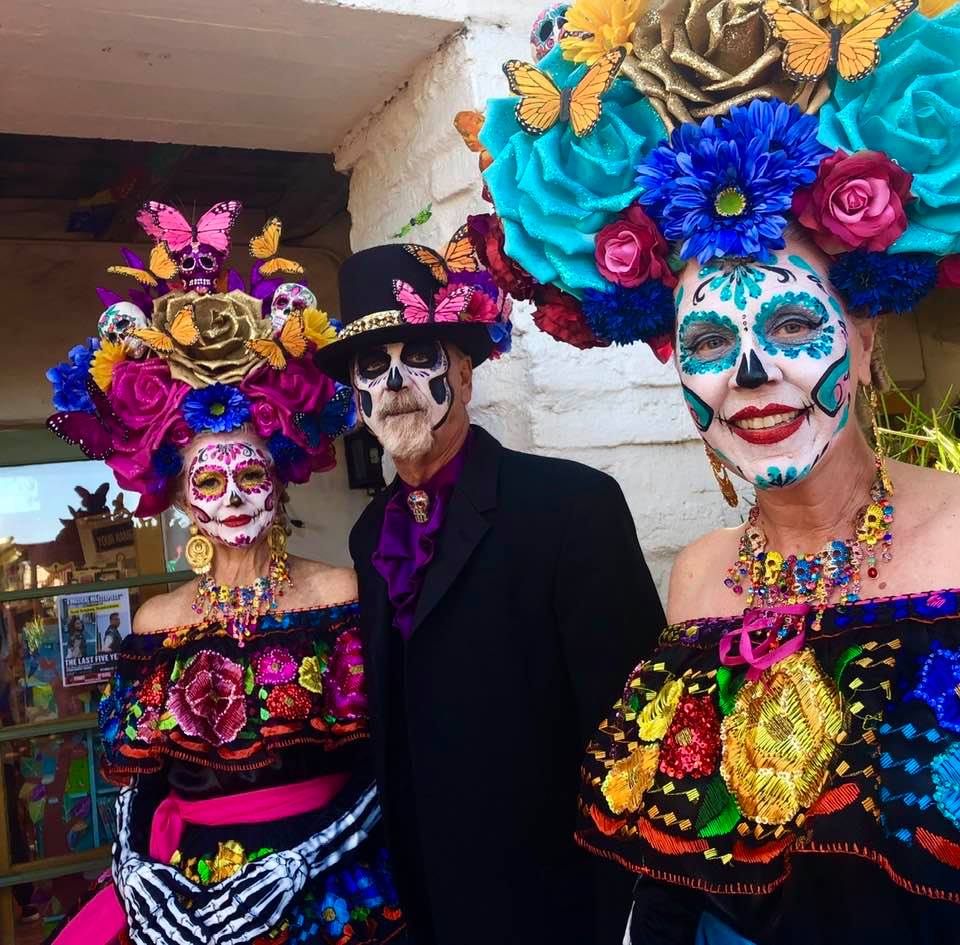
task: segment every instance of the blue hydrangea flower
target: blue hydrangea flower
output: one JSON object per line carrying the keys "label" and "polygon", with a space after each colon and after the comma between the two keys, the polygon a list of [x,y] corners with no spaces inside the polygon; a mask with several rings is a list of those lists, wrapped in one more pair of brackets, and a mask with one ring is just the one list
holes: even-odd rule
{"label": "blue hydrangea flower", "polygon": [[602,292],[591,290],[585,290],[582,307],[587,323],[597,337],[617,345],[628,345],[638,341],[649,341],[673,330],[675,322],[675,311],[673,291],[659,280],[652,279],[634,288],[613,285],[608,291]]}
{"label": "blue hydrangea flower", "polygon": [[325,895],[320,907],[320,917],[328,934],[335,937],[339,937],[343,933],[344,927],[350,920],[350,913],[346,900],[332,892],[328,891]]}
{"label": "blue hydrangea flower", "polygon": [[936,257],[926,254],[897,254],[858,250],[837,256],[828,273],[832,284],[840,294],[849,308],[864,309],[873,317],[886,313],[900,314],[911,311],[935,286],[937,277]]}
{"label": "blue hydrangea flower", "polygon": [[247,397],[235,387],[219,383],[193,391],[186,395],[182,403],[184,419],[194,432],[229,432],[240,427],[250,418],[250,406]]}
{"label": "blue hydrangea flower", "polygon": [[179,474],[182,469],[183,462],[179,451],[170,444],[163,444],[152,454],[151,464],[155,472],[164,479],[168,479]]}
{"label": "blue hydrangea flower", "polygon": [[78,411],[92,413],[96,410],[87,390],[86,384],[93,356],[100,346],[97,338],[90,338],[86,345],[77,345],[68,352],[68,360],[57,365],[46,372],[46,377],[53,387],[53,404],[57,411]]}
{"label": "blue hydrangea flower", "polygon": [[960,732],[960,698],[957,694],[957,688],[960,684],[960,652],[941,647],[935,644],[921,668],[919,679],[910,697],[925,702],[934,712],[940,727],[953,732]]}

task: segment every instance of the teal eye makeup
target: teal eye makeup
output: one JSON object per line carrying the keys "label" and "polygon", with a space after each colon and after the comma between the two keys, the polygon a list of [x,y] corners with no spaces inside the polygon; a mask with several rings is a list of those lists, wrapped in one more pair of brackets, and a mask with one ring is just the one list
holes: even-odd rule
{"label": "teal eye makeup", "polygon": [[829,324],[830,317],[825,306],[819,299],[807,292],[785,292],[775,296],[763,304],[756,318],[754,332],[758,342],[764,351],[771,356],[783,355],[789,358],[796,358],[805,355],[815,359],[828,357],[834,349],[835,325]]}
{"label": "teal eye makeup", "polygon": [[692,311],[684,318],[678,334],[680,367],[683,372],[691,375],[723,372],[733,368],[741,350],[740,333],[731,319],[714,311]]}

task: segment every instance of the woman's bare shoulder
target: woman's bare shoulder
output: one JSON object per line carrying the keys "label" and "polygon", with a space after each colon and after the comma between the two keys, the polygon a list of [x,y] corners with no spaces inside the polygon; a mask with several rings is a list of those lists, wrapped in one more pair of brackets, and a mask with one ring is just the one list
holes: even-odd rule
{"label": "woman's bare shoulder", "polygon": [[143,602],[136,611],[133,621],[133,632],[142,634],[172,627],[183,626],[192,622],[195,618],[192,606],[196,591],[194,583],[190,582],[179,587],[172,591],[152,596]]}
{"label": "woman's bare shoulder", "polygon": [[[720,597],[720,592],[726,590],[722,583],[728,569],[736,559],[741,531],[739,527],[718,529],[710,532],[686,546],[676,557],[671,574],[668,597],[667,618],[669,623],[678,623],[714,612],[709,606],[711,600]],[[735,602],[728,602],[730,611],[736,612]]]}
{"label": "woman's bare shoulder", "polygon": [[324,562],[291,556],[289,560],[291,579],[291,586],[285,593],[284,607],[290,609],[303,607],[326,606],[354,601],[358,592],[355,572],[351,568],[341,567]]}

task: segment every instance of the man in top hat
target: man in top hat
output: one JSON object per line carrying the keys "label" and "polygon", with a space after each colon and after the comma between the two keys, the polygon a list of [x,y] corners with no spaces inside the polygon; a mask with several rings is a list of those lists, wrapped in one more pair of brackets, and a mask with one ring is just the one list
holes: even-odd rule
{"label": "man in top hat", "polygon": [[359,580],[362,628],[375,757],[395,875],[415,945],[613,945],[622,939],[631,884],[624,871],[586,856],[573,842],[580,762],[587,739],[645,646],[652,648],[664,623],[661,605],[641,552],[630,513],[615,479],[578,463],[509,451],[468,417],[473,371],[493,352],[491,333],[477,314],[491,308],[451,276],[447,285],[408,248],[395,244],[365,250],[345,261],[340,273],[341,333],[317,355],[321,368],[355,389],[360,416],[393,459],[398,475],[385,494],[373,499],[351,532],[350,547]]}

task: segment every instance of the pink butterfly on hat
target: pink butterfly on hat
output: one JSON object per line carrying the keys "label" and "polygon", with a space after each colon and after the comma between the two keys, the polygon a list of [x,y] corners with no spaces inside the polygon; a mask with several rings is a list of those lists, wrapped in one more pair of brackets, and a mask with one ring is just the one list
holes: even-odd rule
{"label": "pink butterfly on hat", "polygon": [[402,309],[402,316],[404,321],[411,324],[425,324],[431,322],[444,323],[459,322],[463,314],[468,310],[475,288],[470,285],[459,285],[454,288],[445,290],[445,297],[432,307],[420,296],[412,286],[401,280],[393,280],[394,294]]}
{"label": "pink butterfly on hat", "polygon": [[218,252],[225,253],[229,250],[229,233],[236,220],[241,208],[240,201],[224,201],[216,204],[202,215],[196,225],[191,225],[177,209],[156,201],[147,201],[137,214],[136,219],[146,233],[158,242],[164,242],[172,253],[177,253],[191,246],[208,245]]}

